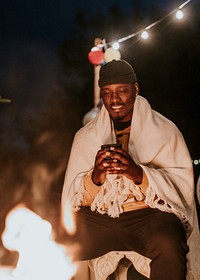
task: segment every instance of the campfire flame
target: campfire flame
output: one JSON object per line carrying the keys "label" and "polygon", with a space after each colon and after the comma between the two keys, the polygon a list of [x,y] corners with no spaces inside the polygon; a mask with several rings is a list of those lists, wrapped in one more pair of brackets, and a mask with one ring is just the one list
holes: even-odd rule
{"label": "campfire flame", "polygon": [[75,222],[73,213],[71,209],[71,205],[70,204],[66,204],[63,208],[65,209],[62,212],[62,222],[64,226],[65,229],[69,235],[71,235],[75,234],[76,230],[76,224]]}
{"label": "campfire flame", "polygon": [[10,279],[29,280],[70,280],[76,272],[76,266],[72,262],[70,258],[67,254],[66,249],[62,246],[57,244],[52,237],[52,226],[48,221],[43,219],[38,215],[26,207],[24,206],[18,206],[10,211],[6,217],[5,228],[2,234],[2,239],[3,245],[9,250],[19,252],[19,258],[16,266],[10,275],[4,271],[3,278],[1,275],[3,271],[0,272],[1,279],[4,280]]}

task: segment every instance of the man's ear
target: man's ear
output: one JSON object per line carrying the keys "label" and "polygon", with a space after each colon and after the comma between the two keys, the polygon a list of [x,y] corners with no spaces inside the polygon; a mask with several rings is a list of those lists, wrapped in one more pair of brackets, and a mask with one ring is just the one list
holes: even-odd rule
{"label": "man's ear", "polygon": [[133,86],[134,88],[135,95],[138,95],[139,93],[139,86],[138,82],[135,82]]}

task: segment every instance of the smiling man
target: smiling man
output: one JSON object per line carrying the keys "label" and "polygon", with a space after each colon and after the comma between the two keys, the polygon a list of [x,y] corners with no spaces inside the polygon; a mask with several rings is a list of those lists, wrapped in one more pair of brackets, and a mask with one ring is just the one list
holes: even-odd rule
{"label": "smiling man", "polygon": [[[81,243],[81,250],[74,256],[78,260],[85,260],[98,257],[110,251],[123,250],[135,251],[151,259],[151,270],[150,279],[155,280],[167,279],[185,280],[188,270],[188,261],[187,254],[190,250],[188,240],[193,228],[193,216],[195,212],[194,204],[193,171],[191,159],[183,137],[178,129],[171,121],[152,109],[146,99],[138,95],[139,89],[136,75],[131,65],[123,60],[114,60],[102,66],[100,70],[99,84],[103,102],[103,106],[97,117],[76,133],[73,143],[66,173],[62,197],[63,213],[69,204],[76,213],[77,229],[74,239]],[[113,145],[117,143],[122,146]]]}

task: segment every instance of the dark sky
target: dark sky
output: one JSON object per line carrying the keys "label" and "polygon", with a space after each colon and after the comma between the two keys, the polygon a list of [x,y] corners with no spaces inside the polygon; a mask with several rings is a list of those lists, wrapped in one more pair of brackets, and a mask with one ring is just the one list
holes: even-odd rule
{"label": "dark sky", "polygon": [[[73,35],[73,27],[75,23],[75,13],[78,8],[84,9],[87,16],[95,15],[100,8],[105,15],[112,4],[117,4],[124,10],[128,12],[134,1],[130,0],[120,1],[122,0],[109,0],[95,1],[91,0],[83,1],[85,0],[74,1],[60,0],[56,1],[50,0],[0,0],[1,43],[1,45],[14,38],[18,40],[31,40],[29,39],[45,41],[57,44],[66,38]],[[143,5],[144,9],[144,13],[148,14],[148,10],[152,5],[156,5],[163,9],[167,13],[171,11],[185,1],[162,0],[146,1],[140,1]]]}

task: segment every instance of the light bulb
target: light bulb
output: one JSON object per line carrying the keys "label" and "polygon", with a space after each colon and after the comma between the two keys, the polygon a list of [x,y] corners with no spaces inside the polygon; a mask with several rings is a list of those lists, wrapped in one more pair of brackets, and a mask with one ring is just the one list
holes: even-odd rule
{"label": "light bulb", "polygon": [[98,51],[100,49],[96,46],[92,47],[91,51]]}
{"label": "light bulb", "polygon": [[149,35],[147,31],[143,31],[141,34],[141,38],[145,40],[148,39]]}
{"label": "light bulb", "polygon": [[199,163],[200,162],[196,159],[193,161],[194,165],[198,165]]}
{"label": "light bulb", "polygon": [[176,18],[179,20],[183,18],[184,15],[182,11],[181,10],[177,10],[176,14]]}
{"label": "light bulb", "polygon": [[120,46],[118,42],[114,42],[116,43],[113,43],[112,47],[114,50],[118,50]]}

